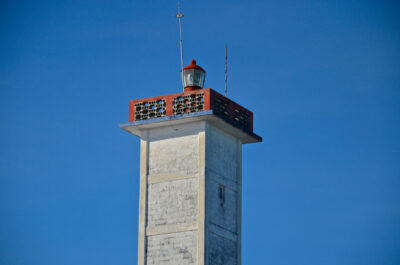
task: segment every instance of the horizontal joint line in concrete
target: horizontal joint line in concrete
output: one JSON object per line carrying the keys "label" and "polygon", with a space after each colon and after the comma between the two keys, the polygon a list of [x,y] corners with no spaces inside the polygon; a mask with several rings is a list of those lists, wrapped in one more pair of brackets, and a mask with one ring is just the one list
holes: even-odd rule
{"label": "horizontal joint line in concrete", "polygon": [[177,172],[175,173],[165,174],[149,175],[148,178],[148,182],[149,184],[154,183],[164,182],[176,180],[187,179],[192,178],[196,178],[198,177],[198,173],[194,174],[185,174],[181,172]]}
{"label": "horizontal joint line in concrete", "polygon": [[210,179],[214,181],[224,185],[232,190],[236,191],[237,189],[237,182],[230,179],[215,171],[211,169],[207,168],[206,169],[206,175],[208,172],[210,173],[214,175],[215,175],[215,177]]}
{"label": "horizontal joint line in concrete", "polygon": [[217,235],[225,238],[232,241],[236,242],[237,240],[237,234],[231,231],[225,229],[213,223],[210,223],[209,226],[209,231]]}
{"label": "horizontal joint line in concrete", "polygon": [[146,235],[149,236],[155,235],[166,234],[176,233],[190,231],[199,229],[198,228],[198,223],[196,222],[193,222],[189,223],[185,223],[173,224],[154,226],[148,226],[146,229]]}

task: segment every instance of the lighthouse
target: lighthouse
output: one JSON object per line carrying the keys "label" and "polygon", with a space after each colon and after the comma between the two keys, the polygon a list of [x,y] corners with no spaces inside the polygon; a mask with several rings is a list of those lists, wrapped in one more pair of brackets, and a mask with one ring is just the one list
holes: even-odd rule
{"label": "lighthouse", "polygon": [[140,181],[138,249],[138,265],[241,265],[242,174],[242,144],[262,142],[262,138],[253,132],[253,113],[247,109],[210,88],[204,88],[206,71],[193,60],[183,70],[184,92],[129,101],[129,122],[119,125],[122,129],[140,138]]}

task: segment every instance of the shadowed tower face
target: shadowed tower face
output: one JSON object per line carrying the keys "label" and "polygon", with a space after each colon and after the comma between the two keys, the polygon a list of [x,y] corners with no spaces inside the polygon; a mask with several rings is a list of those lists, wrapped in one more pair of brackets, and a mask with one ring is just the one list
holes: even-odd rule
{"label": "shadowed tower face", "polygon": [[[231,265],[241,264],[241,156],[242,144],[262,141],[261,138],[252,132],[252,113],[210,89],[204,89],[192,85],[183,93],[132,101],[130,105],[130,123],[120,125],[125,130],[139,136],[141,140],[139,234],[138,265],[184,265],[188,264]],[[155,109],[161,116],[149,117],[148,112]]]}

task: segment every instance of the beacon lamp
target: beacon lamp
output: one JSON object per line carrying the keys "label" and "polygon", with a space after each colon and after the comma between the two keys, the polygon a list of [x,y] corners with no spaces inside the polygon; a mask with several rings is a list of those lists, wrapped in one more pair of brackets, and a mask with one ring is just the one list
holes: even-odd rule
{"label": "beacon lamp", "polygon": [[184,67],[183,72],[184,83],[185,91],[190,91],[198,89],[202,89],[204,85],[206,71],[205,73],[204,69],[197,65],[195,60],[192,60],[190,65]]}

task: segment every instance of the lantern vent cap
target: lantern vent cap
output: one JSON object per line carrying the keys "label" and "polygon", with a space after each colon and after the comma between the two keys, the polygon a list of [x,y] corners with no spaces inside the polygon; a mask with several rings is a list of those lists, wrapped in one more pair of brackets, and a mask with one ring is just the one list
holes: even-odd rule
{"label": "lantern vent cap", "polygon": [[192,59],[190,65],[185,66],[184,69],[184,70],[197,69],[202,71],[205,72],[205,70],[203,68],[196,64],[196,60],[194,59]]}

